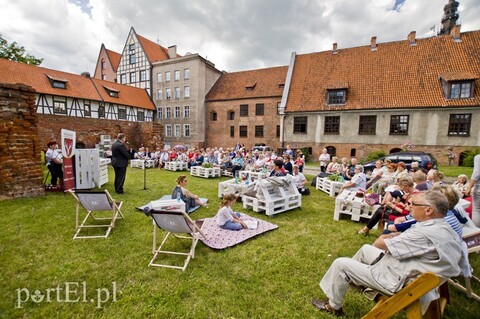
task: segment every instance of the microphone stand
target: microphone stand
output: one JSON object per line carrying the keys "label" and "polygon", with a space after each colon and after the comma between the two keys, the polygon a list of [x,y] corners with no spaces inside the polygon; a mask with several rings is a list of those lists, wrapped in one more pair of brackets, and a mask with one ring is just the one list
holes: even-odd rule
{"label": "microphone stand", "polygon": [[143,190],[147,190],[146,185],[146,178],[147,160],[145,157],[144,159],[143,167],[144,171],[144,186]]}

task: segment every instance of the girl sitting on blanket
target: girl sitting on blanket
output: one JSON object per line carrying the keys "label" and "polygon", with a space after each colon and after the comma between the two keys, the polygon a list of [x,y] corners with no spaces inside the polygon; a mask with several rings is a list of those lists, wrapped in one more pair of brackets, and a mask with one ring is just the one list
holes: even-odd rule
{"label": "girl sitting on blanket", "polygon": [[240,230],[244,228],[247,229],[248,227],[240,218],[240,213],[236,212],[232,210],[231,206],[236,202],[237,198],[235,194],[230,193],[225,195],[224,195],[220,205],[221,207],[217,214],[215,218],[217,225],[223,229],[232,230]]}
{"label": "girl sitting on blanket", "polygon": [[203,204],[200,200],[198,195],[193,194],[185,188],[187,183],[187,179],[185,175],[181,175],[176,178],[177,185],[174,189],[172,193],[172,199],[177,199],[177,196],[180,195],[180,199],[185,202],[186,206],[186,211],[188,212],[190,208],[192,208],[198,206],[203,206],[207,207],[207,203]]}

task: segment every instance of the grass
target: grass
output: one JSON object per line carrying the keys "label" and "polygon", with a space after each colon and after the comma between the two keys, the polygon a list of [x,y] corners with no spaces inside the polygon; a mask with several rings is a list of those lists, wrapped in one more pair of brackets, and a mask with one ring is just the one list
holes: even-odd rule
{"label": "grass", "polygon": [[[0,267],[1,271],[0,294],[0,318],[50,318],[54,317],[77,318],[320,318],[331,318],[318,312],[310,304],[312,297],[324,297],[317,284],[334,259],[341,256],[351,256],[365,243],[372,243],[375,237],[358,236],[355,232],[363,225],[347,219],[333,221],[334,200],[322,192],[312,189],[311,195],[303,198],[302,208],[282,213],[271,218],[248,210],[251,215],[278,224],[279,228],[230,249],[215,251],[199,242],[195,256],[185,272],[147,266],[151,257],[152,223],[143,213],[137,211],[134,207],[170,193],[175,184],[174,180],[180,173],[147,169],[147,190],[143,190],[143,170],[128,168],[124,195],[114,195],[116,199],[124,201],[123,212],[126,220],[120,220],[108,239],[72,240],[74,229],[74,199],[61,193],[50,193],[43,197],[19,199],[0,202]],[[217,183],[227,178],[205,179],[189,177],[188,188],[195,193],[210,199],[210,207],[199,209],[190,216],[195,219],[214,216],[218,208]],[[444,318],[478,318],[478,304],[451,288],[451,302]],[[361,318],[374,304],[355,291],[348,291],[343,308],[350,318]],[[18,294],[25,299],[27,288],[32,296],[36,290],[45,295],[50,287],[52,300],[35,303],[32,298],[18,307]],[[477,253],[470,259],[476,273],[480,273],[480,259]],[[78,302],[65,302],[65,282],[70,282],[70,301],[80,297]],[[105,186],[113,194],[113,169],[109,169],[110,182]],[[110,294],[108,302],[97,304],[98,293],[105,301],[107,289]],[[83,286],[86,287],[87,302],[83,302]],[[239,202],[233,209],[245,212]],[[56,301],[58,288],[62,302]],[[116,300],[112,301],[115,284]]]}

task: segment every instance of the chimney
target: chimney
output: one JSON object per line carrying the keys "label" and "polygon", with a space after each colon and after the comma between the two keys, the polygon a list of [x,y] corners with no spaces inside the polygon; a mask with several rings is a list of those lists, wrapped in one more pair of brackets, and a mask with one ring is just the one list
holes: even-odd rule
{"label": "chimney", "polygon": [[177,47],[176,45],[171,45],[173,46],[168,47],[168,54],[170,59],[176,58],[177,56],[177,51],[176,53]]}
{"label": "chimney", "polygon": [[82,77],[89,78],[91,77],[89,72],[85,71],[86,72],[82,72],[81,75]]}
{"label": "chimney", "polygon": [[456,24],[452,29],[450,33],[452,36],[455,42],[461,42],[461,31],[460,33],[461,25]]}
{"label": "chimney", "polygon": [[337,54],[338,52],[337,47],[337,43],[333,43],[332,54]]}
{"label": "chimney", "polygon": [[415,46],[416,44],[416,31],[412,31],[408,34],[407,38],[409,42],[410,46]]}
{"label": "chimney", "polygon": [[377,37],[375,36],[374,35],[371,39],[371,43],[370,45],[371,51],[376,51],[377,49]]}

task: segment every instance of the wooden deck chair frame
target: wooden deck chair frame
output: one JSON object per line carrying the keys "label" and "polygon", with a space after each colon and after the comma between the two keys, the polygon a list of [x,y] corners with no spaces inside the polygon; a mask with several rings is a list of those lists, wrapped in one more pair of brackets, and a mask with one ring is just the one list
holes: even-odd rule
{"label": "wooden deck chair frame", "polygon": [[440,286],[440,298],[431,302],[423,318],[441,318],[445,307],[449,300],[448,285],[445,281],[441,286],[442,282],[438,276],[432,273],[424,273],[418,277],[412,282],[406,286],[401,290],[392,296],[388,297],[389,296],[380,295],[377,303],[368,314],[363,317],[363,319],[382,318],[382,319],[389,318],[404,309],[406,310],[406,317],[410,319],[417,318],[422,318],[422,313],[420,301],[419,299],[428,292],[436,287]]}
{"label": "wooden deck chair frame", "polygon": [[[80,190],[74,191],[70,190],[68,191],[76,200],[76,232],[73,239],[96,238],[107,238],[114,227],[117,219],[125,219],[120,209],[123,203],[124,202],[116,202],[107,190],[101,191],[86,191]],[[89,228],[106,228],[106,231],[104,235],[80,235],[81,230]],[[111,211],[111,217],[95,217],[95,213],[100,211],[104,212],[107,211]],[[100,224],[87,224],[90,220],[97,221],[109,221],[108,225],[104,223]],[[80,223],[80,214],[81,208],[88,213]]]}
{"label": "wooden deck chair frame", "polygon": [[[472,291],[472,280],[480,283],[480,279],[477,277],[472,275],[472,277],[464,277],[465,285],[462,285],[458,280],[454,279],[449,279],[449,283],[455,288],[465,293],[466,293],[467,297],[475,300],[480,302],[480,296]],[[480,229],[463,236],[464,241],[467,243],[468,253],[480,252]]]}
{"label": "wooden deck chair frame", "polygon": [[[205,236],[196,223],[185,212],[157,210],[151,210],[151,215],[153,222],[153,243],[152,250],[153,256],[149,263],[150,266],[178,269],[185,271],[191,259],[195,258],[195,249],[200,235],[204,237]],[[182,252],[162,249],[171,235],[178,239],[187,239],[191,241],[191,245],[188,252]],[[181,255],[186,257],[182,266],[157,263],[155,262],[159,254]],[[167,232],[167,233],[157,249],[157,229],[159,228]]]}

